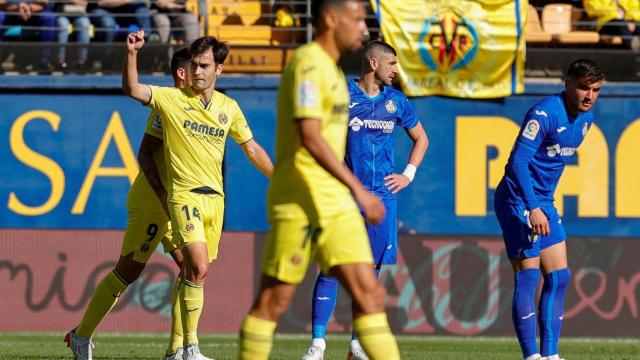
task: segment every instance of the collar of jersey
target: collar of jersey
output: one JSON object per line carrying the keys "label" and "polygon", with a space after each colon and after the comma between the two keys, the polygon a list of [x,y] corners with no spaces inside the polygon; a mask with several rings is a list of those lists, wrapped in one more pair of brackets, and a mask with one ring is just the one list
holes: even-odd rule
{"label": "collar of jersey", "polygon": [[360,96],[370,101],[374,102],[383,96],[386,90],[386,86],[382,86],[381,90],[380,90],[379,94],[374,97],[371,97],[362,90],[358,85],[356,81],[356,80],[360,80],[358,79],[351,79],[350,82],[350,86],[352,86],[357,91]]}

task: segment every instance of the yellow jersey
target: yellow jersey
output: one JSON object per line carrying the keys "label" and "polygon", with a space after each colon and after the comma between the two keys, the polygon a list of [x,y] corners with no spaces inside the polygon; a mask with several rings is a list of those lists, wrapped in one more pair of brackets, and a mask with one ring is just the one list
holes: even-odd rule
{"label": "yellow jersey", "polygon": [[152,95],[148,106],[158,113],[162,119],[164,150],[167,172],[167,191],[170,198],[173,194],[198,188],[207,187],[223,196],[222,164],[224,156],[226,138],[229,134],[239,145],[251,140],[253,136],[246,120],[236,101],[215,90],[208,104],[203,104],[199,95],[190,88],[179,89],[174,87],[162,87],[150,86]]}
{"label": "yellow jersey", "polygon": [[[143,172],[140,171],[134,181],[128,193],[126,205],[128,209],[139,209],[160,212],[164,212],[160,200],[146,178]],[[162,140],[163,133],[161,116],[152,111],[149,115],[145,129],[145,133]],[[166,187],[166,169],[163,149],[161,148],[153,154],[153,159],[156,164],[162,184]]]}
{"label": "yellow jersey", "polygon": [[307,219],[311,222],[357,208],[348,188],[318,164],[306,149],[302,147],[296,120],[305,118],[321,120],[321,136],[341,162],[344,159],[348,126],[348,115],[349,95],[344,74],[333,59],[315,41],[299,48],[283,71],[278,96],[276,143],[276,163],[268,195],[269,216],[271,220],[282,219]]}

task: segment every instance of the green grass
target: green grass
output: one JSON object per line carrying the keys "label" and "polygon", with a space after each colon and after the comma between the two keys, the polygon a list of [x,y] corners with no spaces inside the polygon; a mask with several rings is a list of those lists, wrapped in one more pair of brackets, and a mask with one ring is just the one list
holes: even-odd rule
{"label": "green grass", "polygon": [[[486,337],[399,336],[398,340],[403,359],[433,359],[442,360],[453,359],[457,360],[468,359],[478,360],[487,359],[521,359],[517,342],[512,338]],[[93,337],[97,347],[94,351],[94,359],[161,359],[168,339],[167,335],[122,333],[116,334],[99,333]],[[71,353],[65,346],[62,333],[6,333],[0,333],[0,359],[71,359]],[[568,360],[640,360],[640,339],[574,338],[566,338],[561,341],[560,347],[561,355]],[[237,336],[230,334],[200,335],[201,349],[205,355],[212,356],[217,360],[236,359],[238,347]],[[287,359],[298,360],[309,344],[308,335],[291,335],[283,334],[276,336],[271,359]],[[345,360],[350,337],[343,335],[330,335],[327,340],[328,348],[324,356],[326,360]]]}

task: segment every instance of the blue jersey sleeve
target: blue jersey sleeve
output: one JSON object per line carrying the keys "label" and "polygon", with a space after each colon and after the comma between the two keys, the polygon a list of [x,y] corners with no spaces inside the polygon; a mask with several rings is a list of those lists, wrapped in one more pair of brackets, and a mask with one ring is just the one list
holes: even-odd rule
{"label": "blue jersey sleeve", "polygon": [[534,192],[529,164],[551,128],[549,115],[543,110],[532,108],[527,114],[521,128],[513,150],[510,165],[518,186],[522,192],[523,199],[528,210],[531,210],[539,207],[538,200]]}
{"label": "blue jersey sleeve", "polygon": [[406,129],[411,129],[415,127],[418,123],[418,117],[412,105],[408,99],[404,94],[399,94],[399,98],[398,100],[401,104],[401,112],[399,121],[398,125],[399,125]]}

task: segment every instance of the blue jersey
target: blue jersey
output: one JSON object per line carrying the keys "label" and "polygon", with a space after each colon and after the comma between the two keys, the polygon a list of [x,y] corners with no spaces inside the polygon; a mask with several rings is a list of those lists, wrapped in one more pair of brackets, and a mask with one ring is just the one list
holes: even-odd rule
{"label": "blue jersey", "polygon": [[384,184],[384,178],[394,172],[394,131],[397,125],[409,130],[418,124],[417,115],[407,98],[403,93],[390,87],[383,87],[378,95],[373,98],[369,97],[357,84],[354,80],[349,80],[349,90],[351,101],[349,108],[349,125],[345,163],[366,188],[378,196],[385,199],[395,199],[396,195],[392,194]]}
{"label": "blue jersey", "polygon": [[566,165],[574,160],[576,150],[583,141],[593,122],[593,113],[589,111],[573,116],[568,113],[563,98],[563,92],[542,99],[527,112],[505,169],[505,174],[495,193],[496,200],[514,204],[523,205],[529,210],[542,206],[553,206],[554,193],[561,175]]}

